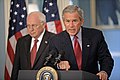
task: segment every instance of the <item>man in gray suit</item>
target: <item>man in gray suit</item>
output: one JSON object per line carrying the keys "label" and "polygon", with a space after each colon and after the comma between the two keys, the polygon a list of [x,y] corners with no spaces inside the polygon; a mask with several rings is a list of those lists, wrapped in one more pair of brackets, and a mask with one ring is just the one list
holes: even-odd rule
{"label": "man in gray suit", "polygon": [[[49,50],[48,41],[54,34],[49,32],[45,30],[46,18],[44,14],[40,12],[36,11],[37,12],[31,12],[27,17],[27,27],[28,35],[24,36],[17,41],[15,56],[13,67],[11,78],[11,80],[17,80],[18,76],[19,69],[20,70],[39,70],[42,66],[43,68],[44,61],[45,63],[45,58]],[[34,40],[36,40],[37,38],[37,45],[35,58],[33,64],[31,63],[31,59],[33,56],[31,54],[32,48],[34,44]]]}

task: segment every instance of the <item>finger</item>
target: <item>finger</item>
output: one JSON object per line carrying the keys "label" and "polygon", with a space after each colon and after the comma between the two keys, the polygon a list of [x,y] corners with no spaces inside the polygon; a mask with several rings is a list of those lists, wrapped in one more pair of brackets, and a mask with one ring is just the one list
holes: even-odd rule
{"label": "finger", "polygon": [[96,74],[98,75],[100,80],[101,80],[101,74],[99,73]]}
{"label": "finger", "polygon": [[101,72],[96,75],[98,75],[100,80],[107,80],[107,75]]}
{"label": "finger", "polygon": [[65,71],[68,71],[68,68],[67,67],[63,69],[67,70]]}
{"label": "finger", "polygon": [[61,66],[61,69],[65,69],[65,67],[63,63]]}
{"label": "finger", "polygon": [[58,64],[60,69],[64,69],[67,70],[71,67],[70,66],[68,61],[62,61]]}
{"label": "finger", "polygon": [[66,64],[63,63],[59,64],[60,69],[66,69],[65,65]]}

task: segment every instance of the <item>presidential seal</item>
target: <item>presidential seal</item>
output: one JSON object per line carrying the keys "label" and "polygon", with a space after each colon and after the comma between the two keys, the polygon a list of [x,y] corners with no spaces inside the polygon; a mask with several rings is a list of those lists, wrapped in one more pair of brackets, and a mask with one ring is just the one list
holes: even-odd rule
{"label": "presidential seal", "polygon": [[42,68],[37,72],[36,80],[58,80],[58,76],[57,72],[54,68],[47,66]]}

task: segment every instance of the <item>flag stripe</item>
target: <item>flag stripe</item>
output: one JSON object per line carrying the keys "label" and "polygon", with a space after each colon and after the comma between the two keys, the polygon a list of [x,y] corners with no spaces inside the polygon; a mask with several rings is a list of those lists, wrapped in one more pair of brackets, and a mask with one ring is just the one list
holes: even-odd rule
{"label": "flag stripe", "polygon": [[62,30],[61,24],[62,25],[60,21],[61,20],[56,20],[55,23],[57,33],[60,33]]}
{"label": "flag stripe", "polygon": [[6,65],[5,68],[6,75],[5,76],[5,80],[10,80],[10,77],[6,68]]}
{"label": "flag stripe", "polygon": [[56,30],[55,22],[53,21],[49,22],[47,22],[47,27],[48,31],[55,33],[57,33]]}
{"label": "flag stripe", "polygon": [[12,63],[13,65],[14,57],[14,52],[12,47],[11,46],[10,42],[8,41],[7,51],[9,52],[7,52]]}
{"label": "flag stripe", "polygon": [[21,36],[22,38],[22,36],[21,32],[17,32],[15,35],[16,40],[18,40]]}
{"label": "flag stripe", "polygon": [[9,75],[10,76],[11,76],[11,72],[12,70],[13,64],[12,64],[8,54],[6,56],[6,62],[7,60],[6,64],[6,68]]}
{"label": "flag stripe", "polygon": [[23,37],[24,36],[27,34],[27,28],[25,28],[20,31]]}
{"label": "flag stripe", "polygon": [[6,61],[5,68],[5,75],[4,73],[5,80],[10,80],[11,75],[12,71],[13,63],[14,63],[15,51],[17,40],[24,35],[26,35],[27,31],[26,33],[26,25],[25,27],[26,23],[26,19],[27,13],[26,7],[25,0],[11,0],[10,7],[11,5],[10,9],[10,13],[9,28],[8,38],[7,47]]}
{"label": "flag stripe", "polygon": [[[17,41],[16,42],[15,36],[12,36],[9,40],[11,46],[13,50],[14,55],[15,53],[15,49]],[[8,48],[9,48],[9,47],[8,46]]]}
{"label": "flag stripe", "polygon": [[46,16],[47,25],[46,28],[47,30],[56,34],[61,32],[62,30],[62,25],[60,21],[59,12],[58,11],[57,0],[44,0],[43,7],[43,12]]}

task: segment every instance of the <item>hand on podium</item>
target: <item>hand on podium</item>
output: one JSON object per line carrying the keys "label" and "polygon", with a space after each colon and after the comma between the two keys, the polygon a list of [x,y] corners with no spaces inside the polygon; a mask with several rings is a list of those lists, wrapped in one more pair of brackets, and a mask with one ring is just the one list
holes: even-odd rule
{"label": "hand on podium", "polygon": [[107,80],[108,78],[108,74],[104,71],[101,71],[95,75],[98,75],[100,80]]}
{"label": "hand on podium", "polygon": [[[65,70],[69,70],[70,68],[69,62],[67,61],[61,61],[57,64],[59,68],[60,69]],[[108,78],[108,76],[106,72],[104,71],[101,71],[95,75],[98,75],[100,80],[107,80]]]}
{"label": "hand on podium", "polygon": [[69,62],[67,61],[60,61],[60,63],[58,63],[59,70],[60,69],[69,70],[70,68]]}

